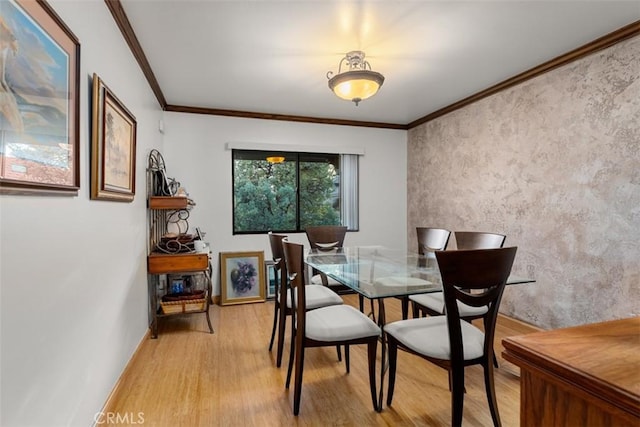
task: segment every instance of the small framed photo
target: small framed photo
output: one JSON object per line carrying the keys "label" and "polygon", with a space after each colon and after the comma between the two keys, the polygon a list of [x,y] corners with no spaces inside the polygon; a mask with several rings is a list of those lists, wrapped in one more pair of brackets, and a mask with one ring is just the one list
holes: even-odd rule
{"label": "small framed photo", "polygon": [[130,202],[134,201],[135,189],[136,145],[136,119],[109,89],[95,73],[93,79],[92,147],[91,154],[91,199]]}
{"label": "small framed photo", "polygon": [[266,295],[267,299],[272,299],[275,297],[276,277],[274,265],[274,261],[270,260],[266,260],[265,263],[266,290]]}
{"label": "small framed photo", "polygon": [[171,281],[170,293],[173,294],[183,293],[185,290],[185,282],[184,278],[180,277],[181,278],[173,278]]}
{"label": "small framed photo", "polygon": [[221,274],[221,305],[227,305],[257,302],[263,302],[266,300],[265,291],[265,281],[264,252],[260,251],[253,252],[220,252]]}

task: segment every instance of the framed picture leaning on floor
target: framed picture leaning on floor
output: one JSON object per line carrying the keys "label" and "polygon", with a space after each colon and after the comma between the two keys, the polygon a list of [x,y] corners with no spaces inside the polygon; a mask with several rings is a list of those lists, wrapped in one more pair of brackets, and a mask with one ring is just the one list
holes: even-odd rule
{"label": "framed picture leaning on floor", "polygon": [[255,251],[251,252],[220,252],[221,292],[221,305],[227,305],[258,302],[264,302],[266,299],[264,256],[264,251]]}

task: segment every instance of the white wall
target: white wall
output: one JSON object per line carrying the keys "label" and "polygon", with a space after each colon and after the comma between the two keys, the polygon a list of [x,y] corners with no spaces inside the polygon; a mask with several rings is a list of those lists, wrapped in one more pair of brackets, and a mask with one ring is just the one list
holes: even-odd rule
{"label": "white wall", "polygon": [[[191,228],[200,227],[207,233],[206,240],[211,242],[215,281],[214,294],[219,295],[218,253],[222,251],[265,251],[265,259],[271,258],[267,235],[232,235],[232,168],[231,151],[224,148],[227,142],[243,142],[294,145],[293,151],[301,151],[302,146],[327,146],[327,152],[331,152],[333,147],[345,146],[365,149],[365,155],[361,157],[359,166],[360,226],[359,232],[348,232],[344,245],[380,244],[397,248],[406,248],[406,131],[236,118],[220,117],[179,113],[165,113],[164,119],[165,129],[165,157],[168,175],[178,179],[197,203],[191,214],[189,221]],[[289,240],[308,244],[305,234],[293,234]]]}
{"label": "white wall", "polygon": [[[92,425],[95,413],[101,409],[128,361],[147,330],[145,165],[150,147],[161,146],[163,136],[156,130],[162,112],[103,0],[77,1],[56,0],[49,2],[81,42],[80,105],[80,159],[81,187],[78,197],[0,196],[0,233],[1,405],[0,426],[85,426]],[[138,126],[137,141],[136,196],[133,203],[120,203],[89,200],[90,152],[90,93],[91,76],[95,71],[136,117]]]}

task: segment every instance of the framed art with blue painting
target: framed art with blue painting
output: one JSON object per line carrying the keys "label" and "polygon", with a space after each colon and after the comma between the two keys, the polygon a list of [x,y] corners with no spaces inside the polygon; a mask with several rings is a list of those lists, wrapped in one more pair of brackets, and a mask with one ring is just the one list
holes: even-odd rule
{"label": "framed art with blue painting", "polygon": [[80,42],[45,0],[7,0],[0,3],[0,80],[0,194],[26,194],[77,195],[80,184],[79,173],[79,142]]}
{"label": "framed art with blue painting", "polygon": [[221,292],[221,305],[230,305],[265,301],[265,283],[264,252],[260,251],[252,252],[220,252]]}

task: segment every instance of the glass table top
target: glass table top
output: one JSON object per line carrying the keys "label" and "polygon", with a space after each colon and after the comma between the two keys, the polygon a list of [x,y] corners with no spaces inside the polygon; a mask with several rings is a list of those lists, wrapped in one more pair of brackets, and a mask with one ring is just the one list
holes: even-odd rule
{"label": "glass table top", "polygon": [[[434,254],[429,254],[425,256],[405,251],[387,248],[380,246],[361,246],[359,247],[344,247],[335,251],[324,251],[312,250],[306,253],[305,261],[307,265],[323,273],[358,293],[370,299],[384,298],[442,291],[442,283],[438,266]],[[530,283],[535,280],[510,276],[506,284]]]}

